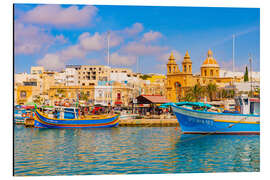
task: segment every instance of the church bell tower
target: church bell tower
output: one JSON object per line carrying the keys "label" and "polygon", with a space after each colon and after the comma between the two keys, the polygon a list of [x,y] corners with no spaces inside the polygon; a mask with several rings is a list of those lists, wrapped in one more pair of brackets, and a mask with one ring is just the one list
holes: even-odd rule
{"label": "church bell tower", "polygon": [[168,60],[169,60],[167,64],[167,74],[171,74],[178,73],[179,72],[179,68],[177,64],[173,55],[173,52],[171,52],[171,54]]}

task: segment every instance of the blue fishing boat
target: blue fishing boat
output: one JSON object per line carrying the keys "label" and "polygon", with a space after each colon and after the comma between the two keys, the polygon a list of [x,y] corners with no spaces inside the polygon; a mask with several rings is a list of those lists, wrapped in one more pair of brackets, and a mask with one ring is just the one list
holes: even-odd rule
{"label": "blue fishing boat", "polygon": [[78,112],[74,107],[74,118],[66,118],[64,112],[60,112],[60,118],[59,116],[58,118],[56,113],[56,117],[49,116],[52,114],[46,114],[42,112],[36,108],[35,110],[34,127],[39,128],[100,128],[111,127],[115,127],[118,125],[119,121],[119,116],[118,114],[112,115],[100,115],[78,116]]}
{"label": "blue fishing boat", "polygon": [[187,134],[260,134],[260,129],[259,100],[254,98],[249,98],[239,97],[236,101],[236,105],[240,106],[240,112],[219,112],[209,111],[210,109],[214,109],[211,105],[203,103],[185,102],[177,103],[171,105],[173,111],[176,116],[180,126],[182,133]]}

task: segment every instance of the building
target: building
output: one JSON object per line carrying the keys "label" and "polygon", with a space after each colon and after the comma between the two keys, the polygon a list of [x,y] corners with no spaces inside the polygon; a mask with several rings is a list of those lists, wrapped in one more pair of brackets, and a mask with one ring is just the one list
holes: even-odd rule
{"label": "building", "polygon": [[97,85],[99,86],[95,86],[94,101],[94,103],[95,105],[110,106],[112,102],[112,86],[107,85],[103,86],[101,85]]}
{"label": "building", "polygon": [[31,66],[31,74],[42,74],[44,71],[44,67],[40,66]]}
{"label": "building", "polygon": [[37,81],[24,81],[23,84],[16,86],[14,91],[15,95],[15,104],[19,104],[24,105],[29,102],[33,102],[37,96],[39,96],[41,91],[38,85]]}
{"label": "building", "polygon": [[91,86],[83,86],[85,87],[77,86],[67,86],[60,85],[56,86],[52,86],[49,88],[49,92],[48,94],[51,106],[52,105],[57,101],[67,100],[72,101],[82,100],[82,101],[90,103],[90,104],[94,102],[95,87],[93,85]]}
{"label": "building", "polygon": [[186,52],[185,56],[182,62],[182,71],[179,69],[172,52],[168,60],[167,67],[166,97],[173,102],[180,101],[181,98],[184,97],[186,92],[192,87],[197,84],[205,86],[211,83],[213,84],[217,84],[218,87],[224,87],[229,84],[233,82],[240,82],[243,78],[235,77],[220,77],[220,67],[217,62],[214,58],[211,50],[208,50],[207,56],[200,69],[201,70],[200,74],[193,75],[192,68],[192,62],[190,56],[188,52]]}
{"label": "building", "polygon": [[77,86],[78,84],[78,71],[74,68],[65,68],[64,73],[65,73],[66,83],[65,81],[66,86]]}

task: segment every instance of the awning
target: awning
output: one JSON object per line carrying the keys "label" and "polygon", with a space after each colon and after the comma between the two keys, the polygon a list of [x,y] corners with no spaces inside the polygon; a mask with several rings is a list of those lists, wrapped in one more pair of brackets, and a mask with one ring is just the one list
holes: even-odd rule
{"label": "awning", "polygon": [[170,101],[168,100],[167,100],[165,96],[155,95],[140,95],[142,96],[138,96],[137,99],[138,102],[136,103],[141,104],[160,104],[167,103]]}
{"label": "awning", "polygon": [[117,101],[116,103],[115,101],[115,105],[121,105],[123,103],[121,101]]}

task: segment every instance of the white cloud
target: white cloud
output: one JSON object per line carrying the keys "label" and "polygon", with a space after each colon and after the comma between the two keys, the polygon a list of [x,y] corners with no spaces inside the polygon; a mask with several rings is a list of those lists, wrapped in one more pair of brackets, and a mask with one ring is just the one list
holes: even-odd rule
{"label": "white cloud", "polygon": [[114,47],[119,45],[123,40],[124,39],[115,32],[111,32],[110,35],[110,47]]}
{"label": "white cloud", "polygon": [[45,69],[50,70],[59,70],[65,67],[65,66],[64,62],[60,59],[59,55],[55,54],[46,54],[43,58],[37,61],[37,64],[44,67]]}
{"label": "white cloud", "polygon": [[48,34],[43,30],[37,27],[31,25],[27,26],[21,23],[15,22],[14,31],[15,51],[16,54],[31,54],[39,52],[41,49],[45,49],[49,46],[54,43],[54,37]]}
{"label": "white cloud", "polygon": [[65,60],[69,60],[73,58],[81,58],[85,57],[86,53],[85,51],[81,49],[79,45],[72,45],[74,46],[70,46],[60,52],[61,56],[62,59]]}
{"label": "white cloud", "polygon": [[142,40],[143,42],[147,42],[154,41],[162,37],[162,34],[159,32],[150,31],[146,33],[144,33]]}
{"label": "white cloud", "polygon": [[129,66],[135,64],[136,62],[136,57],[132,56],[128,56],[120,55],[118,53],[114,53],[110,55],[110,62],[113,66],[114,65]]}
{"label": "white cloud", "polygon": [[139,55],[155,55],[163,52],[167,50],[169,48],[167,47],[158,46],[152,45],[148,45],[141,43],[135,42],[131,42],[129,43],[121,49],[121,51],[128,54]]}
{"label": "white cloud", "polygon": [[144,28],[142,24],[140,23],[135,23],[131,26],[133,27],[127,28],[126,27],[123,31],[122,30],[123,34],[128,34],[126,35],[132,36],[137,34],[141,32],[143,29]]}
{"label": "white cloud", "polygon": [[98,51],[106,47],[105,39],[104,36],[100,35],[97,31],[93,36],[90,36],[90,33],[86,32],[86,33],[81,34],[79,38],[81,47],[85,50],[88,51]]}
{"label": "white cloud", "polygon": [[92,6],[84,6],[86,7],[80,9],[76,6],[71,6],[67,8],[64,8],[59,5],[40,5],[33,9],[24,14],[21,19],[24,22],[39,24],[44,24],[58,26],[76,26],[80,27],[88,25],[93,21],[93,18],[96,14],[98,10],[96,7]]}

